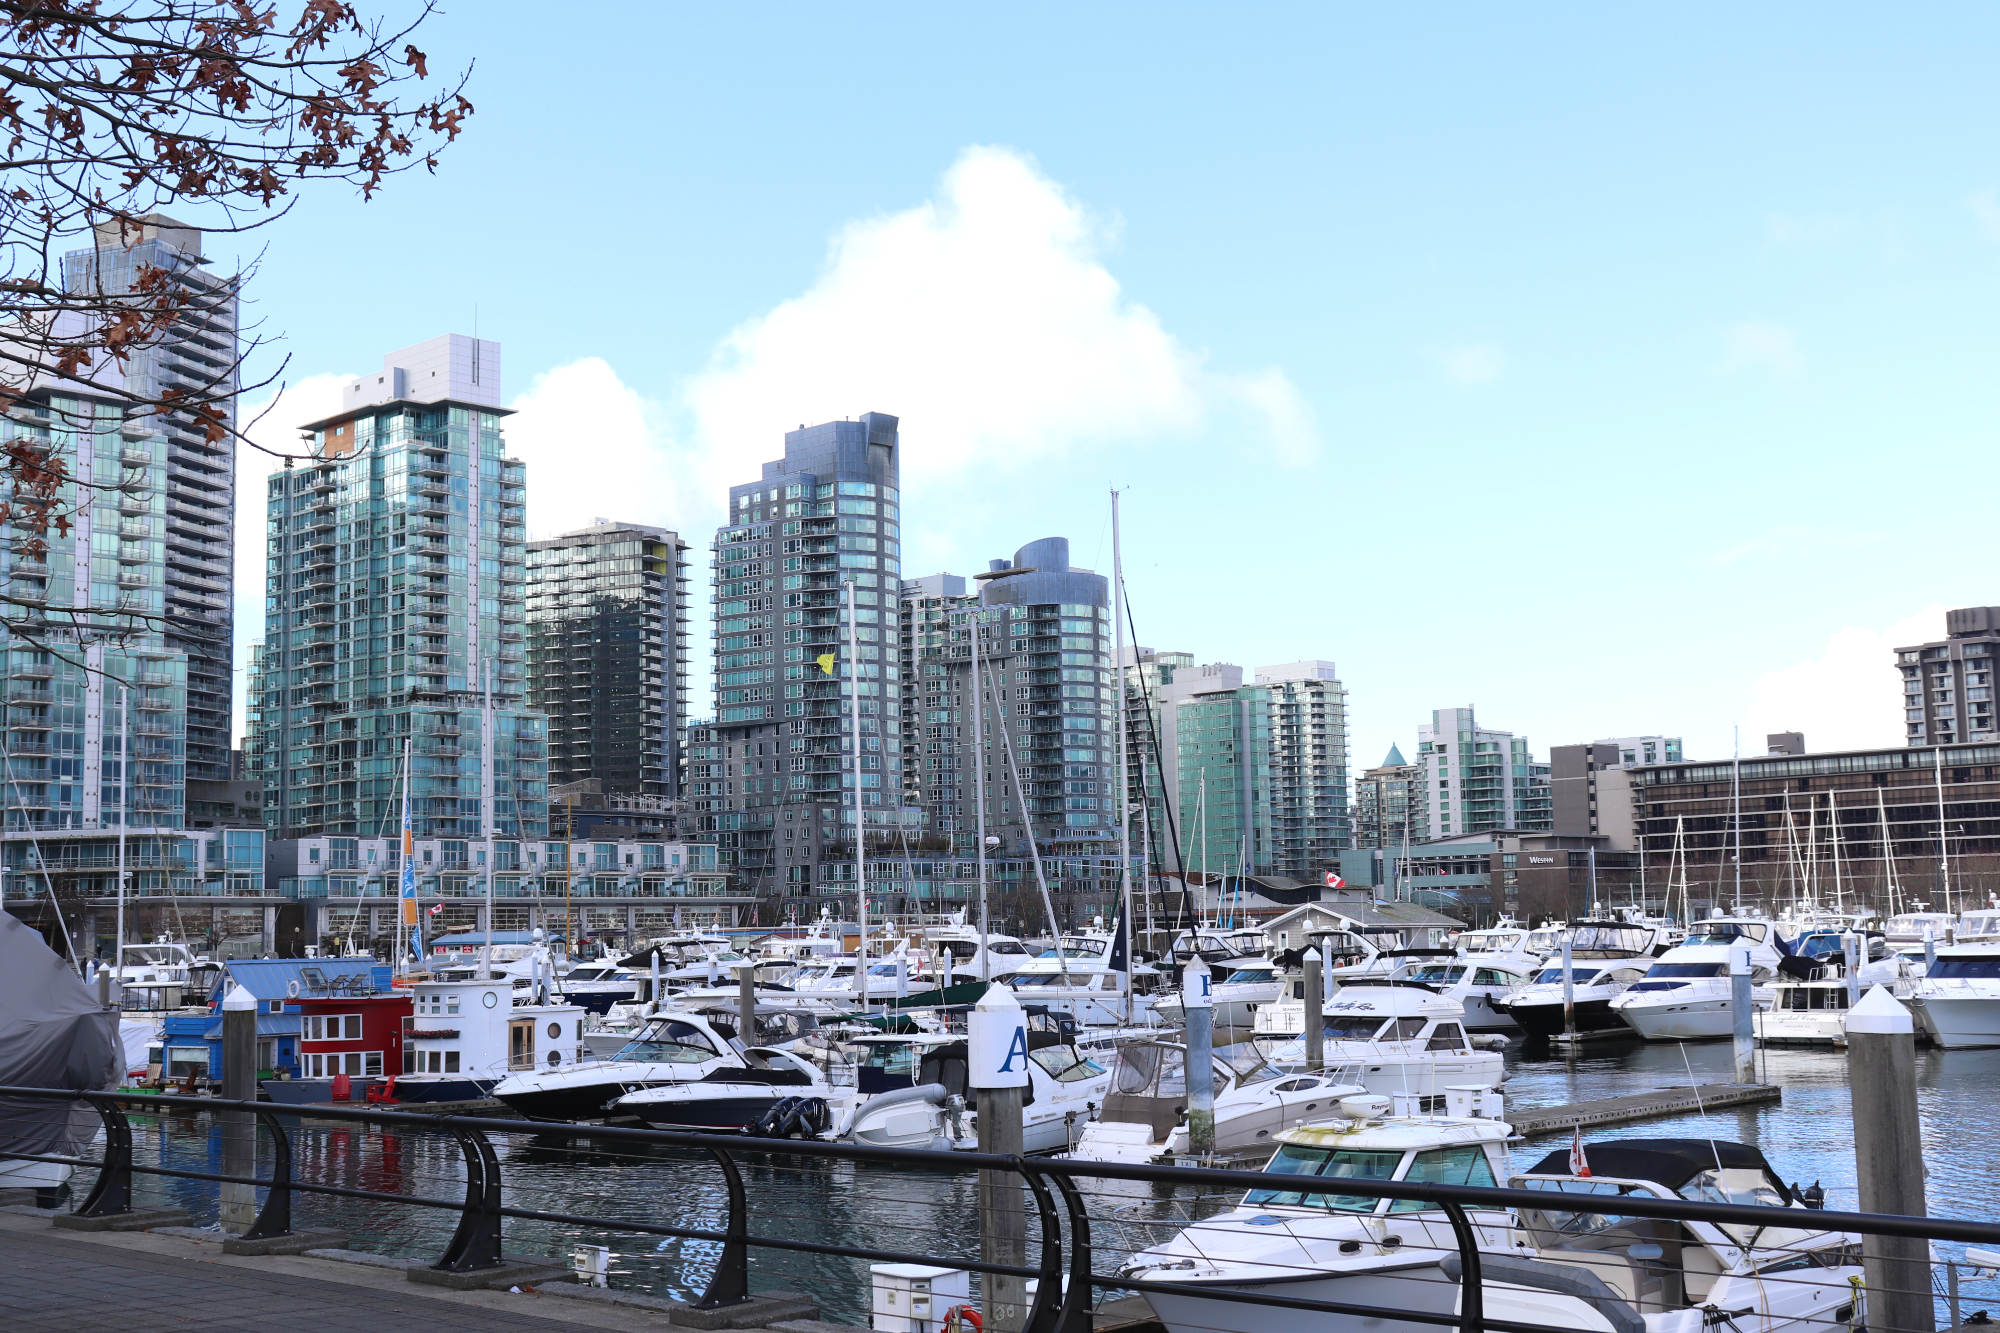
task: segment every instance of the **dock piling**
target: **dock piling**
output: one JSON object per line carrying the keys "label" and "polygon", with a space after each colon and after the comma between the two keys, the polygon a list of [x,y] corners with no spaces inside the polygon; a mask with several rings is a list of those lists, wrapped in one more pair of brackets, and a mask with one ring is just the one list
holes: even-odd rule
{"label": "dock piling", "polygon": [[[968,1023],[968,1084],[975,1093],[979,1152],[1020,1159],[1024,1148],[1023,1118],[1025,1090],[1029,1079],[1025,1015],[1011,991],[1004,985],[994,985],[977,1001]],[[1026,1260],[1026,1216],[1021,1175],[1004,1170],[981,1170],[978,1193],[982,1263],[1024,1267]],[[991,1333],[1020,1333],[1026,1322],[1026,1282],[1019,1276],[985,1273],[982,1278],[983,1327]]]}
{"label": "dock piling", "polygon": [[[1916,1098],[1914,1021],[1909,1011],[1884,988],[1877,985],[1851,1009],[1846,1020],[1859,1200],[1862,1211],[1920,1217],[1926,1214],[1921,1126]],[[1868,1328],[1876,1333],[1934,1333],[1935,1317],[1927,1243],[1921,1239],[1866,1235],[1862,1243]]]}
{"label": "dock piling", "polygon": [[[1214,1015],[1211,974],[1207,963],[1197,955],[1185,965],[1182,981],[1182,995],[1186,1027],[1186,1083],[1188,1094],[1189,1151],[1198,1159],[1210,1158],[1214,1153],[1213,1024]],[[1304,1030],[1309,1033],[1318,1028],[1323,1032],[1324,1019],[1317,1008],[1309,1007],[1304,1016]]]}
{"label": "dock piling", "polygon": [[[223,1097],[240,1102],[254,1102],[258,1096],[257,1075],[256,999],[240,983],[233,986],[222,1001],[223,1035]],[[255,1114],[245,1111],[220,1112],[223,1174],[247,1177],[255,1173]],[[220,1185],[219,1218],[225,1232],[242,1237],[251,1231],[256,1221],[255,1192],[254,1186],[226,1182]]]}
{"label": "dock piling", "polygon": [[1754,1033],[1754,1001],[1749,951],[1748,947],[1732,947],[1729,956],[1730,999],[1733,1024],[1735,1081],[1739,1084],[1753,1084],[1757,1082],[1756,1065],[1756,1045]]}
{"label": "dock piling", "polygon": [[1303,978],[1303,1002],[1306,1019],[1304,1028],[1306,1069],[1313,1071],[1322,1070],[1324,1063],[1324,1023],[1312,1020],[1323,1011],[1323,979],[1321,961],[1317,950],[1308,950],[1302,964]]}

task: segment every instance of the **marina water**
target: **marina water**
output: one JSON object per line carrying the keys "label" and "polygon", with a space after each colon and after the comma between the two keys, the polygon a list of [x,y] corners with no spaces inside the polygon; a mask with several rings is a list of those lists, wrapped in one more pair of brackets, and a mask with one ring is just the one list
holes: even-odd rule
{"label": "marina water", "polygon": [[[977,1255],[976,1180],[970,1171],[951,1176],[841,1162],[773,1158],[751,1153],[738,1158],[748,1192],[751,1234],[899,1250],[947,1263]],[[555,1136],[495,1135],[509,1205],[719,1231],[727,1210],[720,1170],[705,1154]],[[1855,1167],[1846,1055],[1828,1050],[1760,1050],[1760,1073],[1785,1091],[1782,1104],[1732,1108],[1585,1131],[1586,1142],[1617,1138],[1714,1136],[1758,1145],[1787,1182],[1824,1184],[1829,1208],[1855,1207]],[[2000,1051],[1920,1051],[1916,1061],[1931,1214],[1991,1219],[2000,1186]],[[1509,1049],[1508,1106],[1540,1107],[1732,1079],[1728,1043],[1675,1044],[1612,1040],[1573,1059]],[[446,1134],[331,1126],[304,1123],[294,1133],[295,1177],[448,1200],[462,1198],[464,1176],[460,1151]],[[503,1226],[509,1255],[567,1257],[578,1243],[610,1245],[617,1288],[685,1298],[698,1295],[720,1249],[717,1243],[511,1219]],[[431,1262],[440,1254],[456,1222],[456,1211],[300,1194],[293,1201],[298,1224],[345,1230],[354,1249]],[[1111,1273],[1124,1256],[1225,1205],[1225,1198],[1163,1194],[1148,1185],[1096,1181],[1090,1200],[1097,1272]],[[868,1300],[867,1263],[838,1257],[752,1249],[752,1286],[812,1293],[828,1320],[864,1324]],[[175,1123],[134,1113],[135,1151],[139,1163],[213,1171],[220,1151],[197,1118]],[[137,1200],[186,1206],[203,1225],[216,1221],[214,1185],[140,1175]],[[1963,1309],[2000,1311],[2000,1283],[1966,1283]],[[1563,1143],[1548,1136],[1513,1146],[1511,1160],[1522,1168]],[[1939,1244],[1940,1258],[1957,1255],[1963,1247]]]}

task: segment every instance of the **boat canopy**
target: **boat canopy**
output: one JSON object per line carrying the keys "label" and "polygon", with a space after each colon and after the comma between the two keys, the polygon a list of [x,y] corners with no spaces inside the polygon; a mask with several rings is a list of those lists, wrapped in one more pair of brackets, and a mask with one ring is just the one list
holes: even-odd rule
{"label": "boat canopy", "polygon": [[[1792,1198],[1758,1148],[1720,1139],[1615,1139],[1586,1146],[1585,1155],[1592,1177],[1650,1181],[1678,1193],[1689,1182],[1705,1173],[1721,1170],[1746,1170],[1760,1172],[1776,1185],[1787,1206]],[[1525,1173],[1532,1176],[1572,1176],[1571,1149],[1566,1147],[1550,1153]]]}

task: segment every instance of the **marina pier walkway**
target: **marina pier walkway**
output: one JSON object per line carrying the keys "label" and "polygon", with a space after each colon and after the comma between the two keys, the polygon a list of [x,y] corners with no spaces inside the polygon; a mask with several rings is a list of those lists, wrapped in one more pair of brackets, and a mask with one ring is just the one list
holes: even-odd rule
{"label": "marina pier walkway", "polygon": [[208,1240],[170,1233],[81,1233],[52,1230],[47,1215],[0,1209],[0,1329],[82,1333],[94,1330],[235,1330],[292,1327],[316,1333],[377,1333],[396,1328],[467,1328],[542,1333],[582,1330],[658,1330],[666,1326],[659,1313],[592,1300],[486,1291],[454,1292],[412,1285],[400,1268],[306,1257],[240,1257],[223,1255],[219,1234]]}

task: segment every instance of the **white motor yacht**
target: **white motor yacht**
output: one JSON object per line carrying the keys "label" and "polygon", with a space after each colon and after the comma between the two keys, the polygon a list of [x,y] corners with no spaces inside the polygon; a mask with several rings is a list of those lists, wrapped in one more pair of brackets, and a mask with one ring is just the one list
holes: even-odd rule
{"label": "white motor yacht", "polygon": [[[1566,1147],[1518,1175],[1508,1175],[1501,1147],[1507,1126],[1479,1120],[1357,1116],[1337,1126],[1290,1131],[1266,1171],[1328,1182],[1251,1190],[1235,1210],[1188,1227],[1171,1241],[1133,1256],[1120,1275],[1176,1288],[1147,1294],[1170,1333],[1202,1333],[1224,1327],[1243,1333],[1318,1333],[1358,1326],[1353,1319],[1214,1299],[1217,1290],[1343,1302],[1452,1320],[1459,1312],[1460,1256],[1446,1217],[1420,1201],[1392,1201],[1339,1191],[1342,1178],[1510,1186],[1547,1192],[1548,1204],[1512,1211],[1467,1210],[1480,1255],[1486,1319],[1593,1333],[1697,1333],[1721,1324],[1772,1333],[1801,1333],[1858,1323],[1859,1239],[1818,1226],[1815,1213],[1786,1187],[1755,1148],[1711,1139],[1628,1139],[1591,1145],[1578,1172]],[[1565,1208],[1565,1197],[1610,1195],[1762,1205],[1796,1216],[1762,1226],[1664,1221]],[[1374,1333],[1418,1333],[1439,1323],[1385,1318],[1365,1321]]]}
{"label": "white motor yacht", "polygon": [[577,1121],[602,1118],[613,1102],[632,1092],[659,1084],[699,1080],[718,1068],[744,1068],[743,1045],[731,1034],[725,1035],[709,1017],[689,1011],[667,1011],[650,1020],[611,1060],[585,1062],[509,1074],[493,1086],[491,1095],[516,1112],[531,1119]]}
{"label": "white motor yacht", "polygon": [[1580,1033],[1627,1030],[1623,1020],[1611,1011],[1611,1001],[1645,975],[1651,959],[1603,960],[1581,961],[1572,957],[1570,977],[1570,1012],[1566,1021],[1564,971],[1559,957],[1496,1003],[1530,1038],[1546,1039],[1570,1030]]}
{"label": "white motor yacht", "polygon": [[[1217,1027],[1251,1027],[1257,1008],[1282,998],[1288,989],[1285,977],[1274,961],[1259,959],[1240,959],[1212,979],[1213,1021]],[[1153,1003],[1153,1010],[1163,1022],[1176,1027],[1184,1025],[1186,1016],[1177,990],[1163,995]]]}
{"label": "white motor yacht", "polygon": [[1646,1040],[1692,1040],[1730,1037],[1734,1030],[1730,957],[1736,950],[1749,948],[1754,1004],[1767,1009],[1774,998],[1771,986],[1785,957],[1773,922],[1759,917],[1713,917],[1694,926],[1686,941],[1657,958],[1644,977],[1609,1002],[1612,1011]]}
{"label": "white motor yacht", "polygon": [[1218,927],[1197,927],[1182,930],[1174,939],[1167,952],[1167,961],[1177,968],[1198,955],[1212,967],[1243,959],[1260,957],[1268,951],[1269,943],[1263,932],[1255,927],[1222,928]]}
{"label": "white motor yacht", "polygon": [[[1440,1263],[1456,1251],[1453,1229],[1443,1211],[1418,1201],[1395,1201],[1344,1191],[1340,1182],[1351,1180],[1493,1186],[1505,1179],[1507,1124],[1481,1117],[1389,1117],[1387,1098],[1358,1096],[1345,1099],[1329,1123],[1284,1130],[1264,1171],[1286,1179],[1246,1192],[1237,1207],[1189,1226],[1169,1240],[1135,1255],[1120,1270],[1120,1276],[1155,1284],[1145,1295],[1169,1333],[1295,1333],[1365,1326],[1339,1317],[1216,1298],[1212,1292],[1259,1294],[1451,1315],[1457,1289],[1441,1279]],[[1513,1218],[1497,1208],[1468,1212],[1482,1251],[1508,1248]],[[1427,1333],[1439,1324],[1367,1320],[1371,1333]]]}
{"label": "white motor yacht", "polygon": [[1922,910],[1924,904],[1919,904],[1919,910],[1898,914],[1889,918],[1882,928],[1891,949],[1923,945],[1928,939],[1942,945],[1955,941],[1958,918],[1951,913]]}
{"label": "white motor yacht", "polygon": [[[1071,1155],[1080,1159],[1146,1164],[1186,1154],[1190,1149],[1186,1119],[1189,1094],[1184,1043],[1148,1038],[1121,1046],[1111,1067],[1111,1087],[1095,1120],[1086,1125]],[[1366,1090],[1327,1072],[1287,1072],[1269,1063],[1253,1042],[1220,1048],[1212,1057],[1211,1082],[1214,1112],[1214,1152],[1221,1158],[1267,1147],[1281,1131],[1333,1114],[1341,1099]]]}
{"label": "white motor yacht", "polygon": [[1460,1003],[1468,1032],[1500,1032],[1516,1030],[1517,1024],[1508,1012],[1497,1006],[1513,991],[1523,986],[1530,975],[1525,955],[1511,954],[1509,963],[1491,962],[1469,957],[1446,961],[1422,961],[1399,968],[1394,975],[1429,987],[1445,997]]}
{"label": "white motor yacht", "polygon": [[639,999],[644,995],[648,984],[648,974],[642,974],[612,958],[574,964],[557,979],[557,991],[566,1002],[577,1005],[590,1014],[605,1014],[615,1004]]}
{"label": "white motor yacht", "polygon": [[1143,962],[1125,961],[1123,968],[1113,968],[1113,935],[1103,929],[1063,933],[1051,948],[1020,966],[1007,983],[1023,1005],[1037,1005],[1072,1016],[1082,1026],[1103,1026],[1148,1021],[1154,1003],[1165,982],[1158,970]]}
{"label": "white motor yacht", "polygon": [[[1462,1005],[1418,984],[1387,979],[1364,979],[1346,984],[1323,1005],[1324,1069],[1379,1095],[1411,1094],[1427,1102],[1439,1103],[1450,1086],[1498,1089],[1505,1077],[1504,1058],[1498,1051],[1476,1048],[1464,1028]],[[1266,1006],[1258,1012],[1255,1029],[1272,1064],[1294,1070],[1304,1061],[1303,1006],[1295,1001]]]}
{"label": "white motor yacht", "polygon": [[1937,949],[1935,962],[1927,968],[1924,976],[1912,985],[1908,1001],[1922,1028],[1938,1045],[1950,1049],[2000,1046],[2000,943],[1959,944]]}
{"label": "white motor yacht", "polygon": [[1882,932],[1854,932],[1819,930],[1793,941],[1794,956],[1783,964],[1780,977],[1772,986],[1772,1005],[1755,1017],[1755,1039],[1768,1046],[1840,1047],[1846,1045],[1845,1022],[1851,989],[1846,973],[1845,938],[1856,933],[1859,940],[1858,993],[1883,984],[1896,998],[1907,1001],[1921,968],[1901,955],[1888,952]]}

